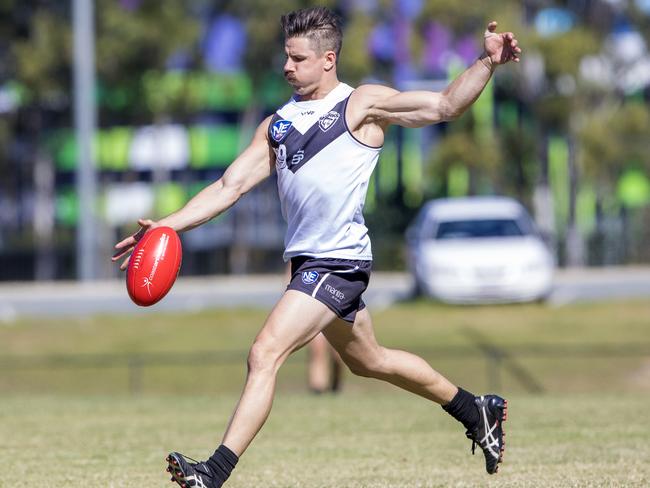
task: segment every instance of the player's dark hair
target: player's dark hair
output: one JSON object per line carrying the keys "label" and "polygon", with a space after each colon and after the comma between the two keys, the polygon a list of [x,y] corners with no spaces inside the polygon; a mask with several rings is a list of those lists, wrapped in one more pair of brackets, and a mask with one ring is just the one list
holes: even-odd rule
{"label": "player's dark hair", "polygon": [[296,37],[306,37],[313,41],[315,46],[320,53],[330,50],[334,51],[337,56],[337,61],[342,45],[342,31],[339,17],[332,11],[325,7],[313,7],[289,12],[281,17],[281,23],[284,33],[285,39]]}

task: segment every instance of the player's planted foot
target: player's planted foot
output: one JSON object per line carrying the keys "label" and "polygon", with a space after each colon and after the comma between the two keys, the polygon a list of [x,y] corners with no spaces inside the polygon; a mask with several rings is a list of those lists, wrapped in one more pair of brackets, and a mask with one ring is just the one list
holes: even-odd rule
{"label": "player's planted foot", "polygon": [[495,395],[486,395],[475,398],[475,403],[479,411],[480,418],[479,422],[475,428],[467,430],[466,435],[472,441],[472,452],[474,455],[476,444],[481,448],[485,457],[486,467],[486,471],[490,474],[495,474],[498,470],[498,466],[502,461],[505,448],[504,432],[502,423],[507,420],[507,400]]}
{"label": "player's planted foot", "polygon": [[170,453],[167,458],[168,466],[167,470],[172,476],[171,481],[175,482],[183,488],[220,488],[230,476],[239,459],[237,455],[222,443],[216,450],[213,455],[204,462],[200,462],[176,452]]}
{"label": "player's planted foot", "polygon": [[183,488],[218,488],[222,486],[222,483],[216,479],[209,467],[205,462],[200,462],[187,457],[177,452],[172,452],[167,457],[168,466],[167,470],[172,476],[171,481],[174,481]]}

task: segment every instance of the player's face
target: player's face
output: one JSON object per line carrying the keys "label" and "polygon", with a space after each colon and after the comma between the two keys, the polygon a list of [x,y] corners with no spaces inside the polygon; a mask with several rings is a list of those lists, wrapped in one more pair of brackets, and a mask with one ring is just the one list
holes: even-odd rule
{"label": "player's face", "polygon": [[284,75],[287,81],[298,95],[306,95],[316,90],[325,71],[325,67],[328,61],[325,53],[319,55],[313,48],[312,43],[307,37],[294,37],[286,40],[285,45],[285,49],[286,61],[284,67]]}

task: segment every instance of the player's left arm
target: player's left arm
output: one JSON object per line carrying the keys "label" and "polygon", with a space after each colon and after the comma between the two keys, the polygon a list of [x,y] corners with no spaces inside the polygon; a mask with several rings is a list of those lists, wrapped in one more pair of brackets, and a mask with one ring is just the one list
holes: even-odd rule
{"label": "player's left arm", "polygon": [[367,119],[381,125],[395,124],[407,127],[420,127],[457,118],[476,100],[485,87],[497,66],[511,61],[518,62],[521,51],[517,40],[512,32],[496,33],[497,22],[491,21],[484,34],[484,53],[466,70],[460,75],[442,92],[420,91],[399,92],[391,88],[368,85],[359,89],[368,101]]}

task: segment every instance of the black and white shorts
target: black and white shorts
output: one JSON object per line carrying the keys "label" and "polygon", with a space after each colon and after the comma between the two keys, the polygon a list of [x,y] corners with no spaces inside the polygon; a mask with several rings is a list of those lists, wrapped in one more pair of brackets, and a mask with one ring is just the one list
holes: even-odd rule
{"label": "black and white shorts", "polygon": [[365,260],[351,260],[331,258],[314,258],[303,256],[298,256],[291,259],[291,279],[287,289],[300,291],[314,297],[336,313],[338,317],[347,322],[353,323],[357,312],[366,307],[361,297],[368,285],[373,261]]}

